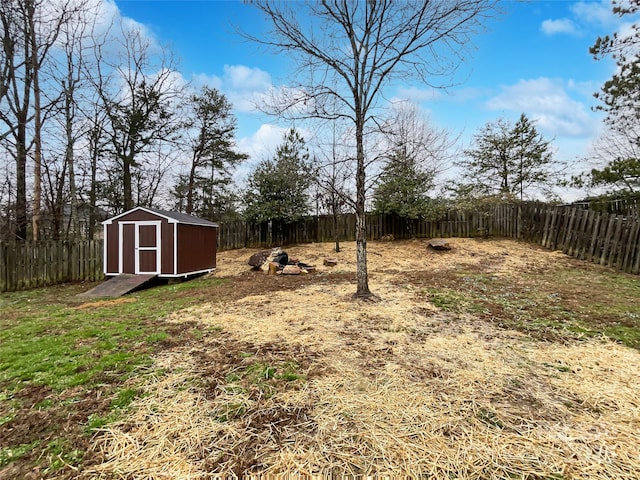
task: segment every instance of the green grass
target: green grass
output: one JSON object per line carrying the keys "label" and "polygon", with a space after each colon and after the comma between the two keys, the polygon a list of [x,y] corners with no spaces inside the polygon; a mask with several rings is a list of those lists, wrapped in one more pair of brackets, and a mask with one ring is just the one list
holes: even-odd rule
{"label": "green grass", "polygon": [[45,473],[55,472],[56,471],[67,465],[78,465],[82,460],[84,453],[71,445],[63,438],[58,438],[49,442],[46,446],[46,453],[49,460],[49,466],[45,469]]}
{"label": "green grass", "polygon": [[423,291],[424,297],[441,310],[457,314],[468,313],[490,320],[502,326],[528,332],[534,336],[551,339],[563,336],[576,338],[604,336],[617,340],[633,348],[640,348],[640,278],[588,265],[583,268],[569,269],[565,268],[533,274],[498,277],[488,274],[459,270],[451,277],[438,279],[437,285],[425,287]]}
{"label": "green grass", "polygon": [[22,458],[37,446],[40,442],[34,441],[34,442],[25,444],[21,444],[13,446],[0,448],[0,468],[4,467],[10,463],[14,461],[18,460]]}
{"label": "green grass", "polygon": [[[294,360],[269,362],[255,360],[253,354],[245,352],[238,352],[238,358],[245,360],[253,360],[237,367],[225,375],[225,389],[228,393],[269,398],[279,391],[286,388],[295,388],[306,380],[306,376],[300,372],[300,364]],[[213,416],[221,421],[225,421],[238,417],[232,413],[239,411],[235,402],[225,407],[224,411],[218,412]]]}
{"label": "green grass", "polygon": [[[75,296],[80,292],[78,286],[68,285],[0,295],[0,419],[0,428],[10,426],[13,422],[39,425],[38,412],[46,413],[47,424],[29,436],[28,430],[22,437],[0,437],[0,466],[19,461],[25,462],[25,472],[38,465],[42,471],[53,472],[67,464],[76,465],[83,461],[82,451],[94,430],[118,419],[140,393],[135,378],[150,372],[151,354],[168,342],[217,334],[215,329],[204,333],[196,328],[183,329],[162,321],[168,314],[211,297],[211,290],[226,283],[218,279],[199,279],[181,284],[162,286],[132,294],[121,299],[83,299]],[[85,420],[72,431],[63,428],[69,415],[75,415]],[[77,411],[86,407],[86,413]],[[128,387],[121,387],[126,380]]]}

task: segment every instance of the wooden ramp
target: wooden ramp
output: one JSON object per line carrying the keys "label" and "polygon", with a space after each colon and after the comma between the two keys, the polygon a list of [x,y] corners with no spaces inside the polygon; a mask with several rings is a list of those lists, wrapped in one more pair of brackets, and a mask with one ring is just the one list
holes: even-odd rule
{"label": "wooden ramp", "polygon": [[143,285],[157,277],[157,274],[130,274],[122,273],[100,284],[88,291],[78,295],[81,297],[118,297],[137,289],[141,288]]}

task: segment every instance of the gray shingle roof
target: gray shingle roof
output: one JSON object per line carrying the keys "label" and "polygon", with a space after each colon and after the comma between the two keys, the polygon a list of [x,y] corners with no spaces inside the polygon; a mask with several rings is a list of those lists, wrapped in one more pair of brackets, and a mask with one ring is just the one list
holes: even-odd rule
{"label": "gray shingle roof", "polygon": [[219,225],[213,222],[180,212],[168,211],[163,210],[154,208],[144,207],[145,209],[158,214],[175,220],[180,223],[216,227]]}
{"label": "gray shingle roof", "polygon": [[126,212],[124,212],[101,223],[106,225],[110,224],[114,221],[136,210],[141,210],[167,218],[168,220],[183,224],[197,225],[211,227],[218,227],[218,224],[201,218],[179,212],[169,211],[147,207],[136,207]]}

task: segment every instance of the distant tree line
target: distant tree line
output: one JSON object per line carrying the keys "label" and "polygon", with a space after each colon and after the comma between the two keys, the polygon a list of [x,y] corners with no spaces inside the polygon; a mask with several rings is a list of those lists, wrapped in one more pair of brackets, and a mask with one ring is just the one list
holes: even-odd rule
{"label": "distant tree line", "polygon": [[171,51],[157,46],[138,24],[110,15],[111,3],[79,0],[3,0],[0,4],[0,151],[0,237],[13,239],[72,238],[81,234],[93,237],[101,219],[137,206],[162,206],[212,218],[233,214],[239,197],[231,184],[234,168],[248,156],[238,151],[235,141],[236,122],[227,99],[212,86],[193,87],[183,81]]}
{"label": "distant tree line", "polygon": [[[465,148],[451,133],[434,125],[414,104],[402,103],[370,111],[365,130],[359,131],[365,119],[342,112],[352,95],[322,85],[306,84],[307,104],[316,110],[300,114],[300,98],[273,99],[267,110],[282,108],[281,117],[287,118],[287,108],[299,108],[290,116],[323,121],[307,140],[303,129],[289,128],[274,152],[263,159],[254,159],[245,184],[234,184],[234,171],[250,158],[236,146],[237,124],[232,105],[222,92],[210,86],[195,87],[183,82],[171,50],[154,45],[138,26],[118,18],[105,22],[105,3],[76,0],[5,0],[0,5],[2,45],[0,87],[0,239],[70,238],[95,234],[102,219],[141,205],[177,210],[216,221],[240,219],[271,223],[275,231],[313,212],[337,216],[345,212],[393,213],[408,219],[435,218],[447,207],[467,208],[502,200],[555,199],[556,185],[607,186],[613,191],[636,192],[640,184],[636,149],[640,143],[635,122],[637,114],[638,56],[626,51],[637,43],[637,30],[630,40],[606,37],[598,40],[592,52],[597,58],[611,54],[619,64],[619,71],[598,95],[613,135],[598,145],[606,165],[569,181],[563,178],[564,166],[554,158],[553,139],[545,139],[525,112],[514,122],[501,117],[480,128]],[[412,5],[416,15],[439,15],[418,2]],[[460,11],[491,8],[461,1]],[[622,16],[635,11],[636,6],[617,10]],[[300,43],[304,44],[303,32],[290,31]],[[398,35],[407,35],[398,16]],[[372,23],[372,30],[393,27]],[[336,54],[344,53],[340,43]],[[266,15],[277,13],[266,8]]]}

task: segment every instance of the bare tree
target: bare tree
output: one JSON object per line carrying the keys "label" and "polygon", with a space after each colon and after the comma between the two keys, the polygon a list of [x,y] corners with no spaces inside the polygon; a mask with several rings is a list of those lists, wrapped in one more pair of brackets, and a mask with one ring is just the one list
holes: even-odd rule
{"label": "bare tree", "polygon": [[329,151],[330,155],[322,154],[314,159],[315,181],[317,191],[316,200],[325,212],[331,215],[335,252],[340,252],[340,247],[338,225],[339,216],[345,212],[355,208],[353,197],[350,187],[350,179],[354,176],[350,170],[351,162],[344,144],[339,138],[337,134],[336,122],[333,122],[331,139],[329,145],[320,145],[318,149],[321,152]]}
{"label": "bare tree", "polygon": [[434,198],[437,177],[448,167],[452,165],[457,155],[456,140],[446,129],[438,128],[429,121],[415,104],[402,102],[394,105],[393,114],[384,127],[386,151],[383,155],[383,164],[374,190],[373,207],[376,212],[388,214],[396,214],[404,218],[409,232],[414,235],[415,220],[438,215],[440,204]]}
{"label": "bare tree", "polygon": [[44,112],[52,121],[43,122],[42,138],[42,164],[42,202],[44,206],[40,229],[44,235],[44,229],[49,226],[49,237],[58,238],[66,236],[76,236],[80,234],[80,222],[78,210],[79,196],[77,185],[77,151],[85,152],[89,127],[85,113],[90,102],[85,101],[91,86],[87,79],[88,68],[85,61],[90,49],[91,33],[99,16],[98,5],[87,0],[71,0],[69,14],[67,20],[60,28],[52,58],[41,72],[45,83],[42,93],[49,107]]}
{"label": "bare tree", "polygon": [[3,68],[2,89],[2,107],[0,111],[0,116],[7,130],[1,135],[10,142],[11,154],[14,158],[16,179],[15,186],[15,235],[17,239],[26,240],[28,223],[27,214],[27,199],[26,176],[27,157],[31,144],[28,138],[28,127],[31,117],[32,76],[31,71],[31,44],[27,40],[27,23],[24,10],[19,1],[0,1],[0,19],[2,23]]}
{"label": "bare tree", "polygon": [[368,298],[372,296],[368,285],[365,210],[367,173],[366,166],[365,136],[368,129],[376,126],[376,111],[382,102],[384,89],[391,81],[416,78],[428,85],[439,86],[434,80],[448,76],[462,60],[462,53],[470,43],[470,36],[480,25],[485,16],[494,9],[495,0],[462,0],[440,1],[408,0],[397,2],[390,0],[371,1],[329,0],[307,3],[267,0],[254,3],[265,15],[272,28],[270,35],[263,38],[244,33],[247,38],[297,57],[301,82],[284,92],[271,106],[271,112],[285,116],[330,120],[345,118],[353,124],[355,139],[355,196],[357,259],[357,298]]}
{"label": "bare tree", "polygon": [[3,91],[6,104],[2,110],[2,119],[8,129],[7,134],[13,137],[15,152],[17,197],[16,201],[17,217],[17,227],[16,234],[18,238],[26,238],[27,229],[26,200],[26,165],[28,153],[33,146],[34,173],[33,177],[32,234],[34,240],[38,240],[41,203],[42,165],[42,129],[44,121],[43,102],[41,73],[57,40],[61,28],[66,23],[73,8],[71,0],[59,2],[51,2],[43,0],[3,0],[0,5],[0,18],[2,23],[3,65]]}
{"label": "bare tree", "polygon": [[410,158],[419,166],[421,170],[433,180],[444,171],[450,167],[458,154],[456,147],[459,137],[455,137],[447,130],[436,126],[420,109],[417,105],[409,102],[402,102],[393,105],[391,118],[384,124],[382,128],[386,143],[385,150],[382,156],[387,164],[389,157],[400,153],[405,158]]}
{"label": "bare tree", "polygon": [[592,144],[587,160],[592,161],[593,167],[590,172],[586,172],[572,178],[572,185],[579,188],[596,189],[606,188],[606,193],[618,197],[626,195],[636,195],[640,190],[640,149],[637,140],[640,136],[640,127],[623,129],[615,128],[609,129]]}
{"label": "bare tree", "polygon": [[61,72],[56,76],[61,88],[61,116],[64,133],[64,163],[68,172],[70,236],[80,235],[79,215],[78,213],[79,197],[76,179],[76,157],[75,152],[77,142],[88,134],[88,127],[82,112],[81,103],[82,89],[90,86],[87,77],[86,58],[90,47],[91,33],[96,21],[97,9],[91,8],[85,0],[79,0],[77,12],[62,28],[60,34],[60,42],[63,53],[60,64]]}
{"label": "bare tree", "polygon": [[80,197],[84,193],[84,202],[89,208],[89,214],[87,230],[88,238],[93,238],[96,232],[96,226],[98,222],[98,189],[99,191],[98,176],[99,162],[108,141],[104,132],[104,124],[106,124],[106,116],[103,110],[98,109],[94,109],[93,113],[87,118],[89,126],[87,134],[86,157],[86,168],[85,177],[88,177],[88,185],[83,189],[79,189]]}
{"label": "bare tree", "polygon": [[108,121],[104,131],[108,135],[111,153],[119,163],[117,170],[121,172],[122,196],[122,207],[126,210],[133,208],[136,195],[133,190],[135,171],[147,155],[157,159],[158,144],[176,141],[177,133],[181,126],[176,110],[180,95],[181,86],[175,83],[176,64],[168,50],[155,52],[148,38],[139,29],[128,30],[123,26],[121,31],[119,59],[108,58],[103,53],[104,46],[100,45],[96,46],[98,71],[95,85]]}

